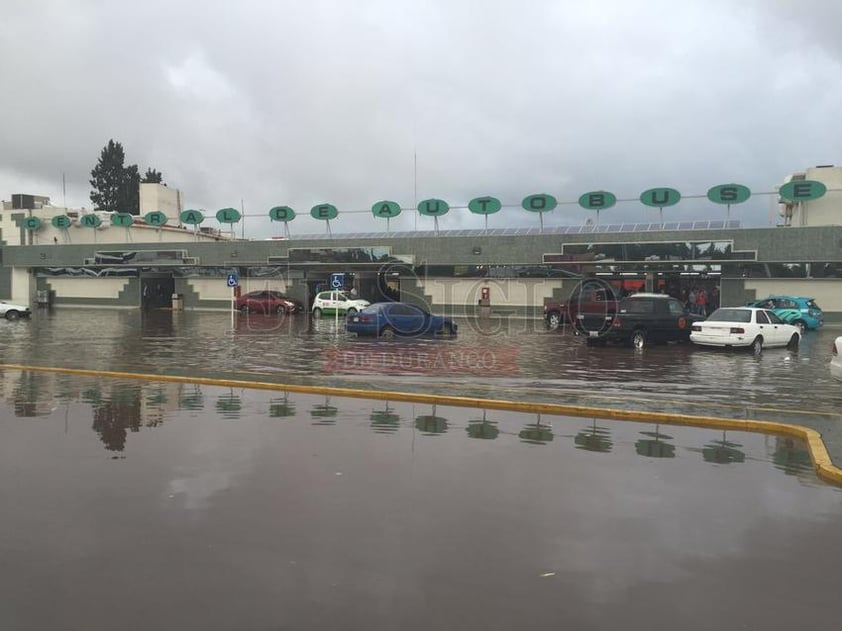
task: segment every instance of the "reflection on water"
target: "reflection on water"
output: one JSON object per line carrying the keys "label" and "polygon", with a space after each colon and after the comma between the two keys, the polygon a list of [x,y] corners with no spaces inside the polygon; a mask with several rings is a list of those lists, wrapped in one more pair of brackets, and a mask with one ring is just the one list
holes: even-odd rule
{"label": "reflection on water", "polygon": [[[580,337],[544,329],[541,321],[501,320],[482,325],[474,320],[460,319],[458,337],[384,340],[350,337],[331,319],[312,321],[304,315],[291,317],[239,316],[232,332],[229,314],[157,311],[143,312],[78,309],[36,313],[34,320],[0,328],[0,345],[5,363],[51,365],[109,370],[251,378],[260,380],[324,382],[328,374],[332,382],[351,382],[383,388],[449,392],[462,390],[484,396],[518,398],[529,395],[589,397],[598,403],[662,411],[676,409],[699,414],[757,416],[756,409],[764,410],[762,418],[796,417],[803,412],[819,412],[842,419],[842,392],[830,377],[827,364],[834,330],[807,333],[798,352],[772,349],[757,357],[747,353],[710,351],[689,345],[652,346],[640,354],[621,347],[588,348]],[[26,402],[34,397],[20,396],[20,415],[41,414]],[[88,330],[92,321],[96,322],[96,335],[79,336],[78,330]],[[32,383],[20,385],[25,390],[39,387],[40,377],[32,377]]]}
{"label": "reflection on water", "polygon": [[[293,394],[164,382],[141,382],[73,377],[65,375],[8,371],[2,374],[6,402],[15,418],[50,417],[59,405],[73,413],[78,422],[87,414],[89,425],[106,450],[116,453],[126,453],[131,434],[189,417],[202,410],[202,417],[223,420],[244,420],[257,418],[301,420],[306,417],[312,425],[328,428],[365,421],[359,428],[384,436],[395,436],[409,430],[428,437],[449,436],[449,440],[468,439],[534,445],[564,447],[555,438],[554,424],[564,423],[573,447],[584,452],[610,454],[625,450],[647,459],[675,459],[680,453],[701,455],[704,462],[719,465],[745,464],[747,457],[743,433],[738,441],[732,432],[724,432],[713,440],[706,430],[694,430],[699,442],[681,445],[675,441],[676,427],[666,434],[658,424],[612,422],[594,418],[584,427],[577,420],[535,415],[494,412],[492,421],[487,410],[476,412],[432,405],[427,413],[419,413],[415,405]],[[762,453],[752,457],[772,464],[774,469],[809,481],[814,479],[811,459],[805,445],[790,437],[770,437]],[[213,401],[211,414],[206,409],[205,400]],[[452,427],[462,427],[465,433],[453,434]]]}
{"label": "reflection on water", "polygon": [[[717,618],[747,629],[765,612],[774,619],[760,629],[796,628],[798,620],[835,620],[836,547],[842,516],[841,490],[819,483],[804,462],[805,446],[789,438],[677,426],[578,418],[175,383],[83,378],[7,371],[0,373],[0,494],[8,508],[0,521],[0,627],[4,629],[79,629],[154,628],[216,629],[572,629],[657,628],[708,629],[705,603],[716,602]],[[14,415],[21,401],[35,407],[37,417]],[[790,615],[792,625],[774,624],[781,615]]]}
{"label": "reflection on water", "polygon": [[478,439],[493,440],[497,438],[500,432],[496,422],[487,420],[487,411],[483,409],[482,418],[469,420],[466,429],[467,435],[471,438]]}
{"label": "reflection on water", "polygon": [[595,452],[606,453],[611,451],[613,445],[610,432],[607,428],[597,426],[597,419],[594,418],[591,426],[577,433],[574,440],[577,448]]}
{"label": "reflection on water", "polygon": [[639,434],[650,437],[645,439],[640,439],[635,442],[635,447],[638,454],[642,456],[656,458],[675,458],[675,445],[664,441],[672,440],[672,437],[661,433],[659,425],[656,425],[655,431],[643,431]]}

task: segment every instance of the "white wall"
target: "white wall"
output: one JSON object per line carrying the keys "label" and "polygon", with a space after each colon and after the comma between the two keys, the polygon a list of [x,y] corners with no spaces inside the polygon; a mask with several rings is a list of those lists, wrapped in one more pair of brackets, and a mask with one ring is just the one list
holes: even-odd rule
{"label": "white wall", "polygon": [[552,298],[553,290],[561,286],[560,279],[508,279],[501,281],[494,279],[429,279],[420,283],[425,293],[431,296],[434,304],[476,305],[481,298],[481,287],[489,287],[491,307],[542,306],[545,298]]}
{"label": "white wall", "polygon": [[817,168],[806,169],[806,179],[822,182],[829,189],[824,196],[814,201],[806,202],[801,205],[796,204],[793,209],[792,226],[813,226],[842,225],[842,190],[830,190],[834,189],[842,189],[842,167],[835,167]]}
{"label": "white wall", "polygon": [[103,299],[117,299],[131,279],[127,278],[97,278],[54,277],[47,279],[47,286],[55,292],[56,298],[80,298]]}
{"label": "white wall", "polygon": [[30,274],[28,268],[12,268],[11,277],[11,293],[10,302],[32,307],[34,303],[35,286],[35,281],[34,276]]}
{"label": "white wall", "polygon": [[178,226],[180,214],[182,210],[182,198],[180,190],[168,187],[161,184],[149,183],[140,183],[139,204],[141,217],[152,211],[158,211],[162,212],[169,218],[169,222]]}
{"label": "white wall", "polygon": [[828,312],[842,312],[842,279],[830,279],[813,280],[747,279],[745,283],[746,290],[755,289],[757,300],[770,295],[788,295],[814,298],[822,310]]}

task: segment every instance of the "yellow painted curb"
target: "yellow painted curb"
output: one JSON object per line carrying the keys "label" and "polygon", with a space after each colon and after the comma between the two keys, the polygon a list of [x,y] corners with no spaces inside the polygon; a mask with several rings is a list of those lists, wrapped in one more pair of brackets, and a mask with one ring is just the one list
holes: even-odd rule
{"label": "yellow painted curb", "polygon": [[834,465],[819,432],[800,425],[750,419],[729,419],[720,417],[626,410],[565,404],[531,402],[374,390],[212,378],[180,376],[10,364],[0,364],[0,370],[11,370],[164,382],[184,383],[237,388],[279,391],[331,396],[420,403],[424,404],[489,409],[568,416],[590,417],[717,429],[790,436],[803,440],[806,444],[818,478],[842,487],[842,470]]}

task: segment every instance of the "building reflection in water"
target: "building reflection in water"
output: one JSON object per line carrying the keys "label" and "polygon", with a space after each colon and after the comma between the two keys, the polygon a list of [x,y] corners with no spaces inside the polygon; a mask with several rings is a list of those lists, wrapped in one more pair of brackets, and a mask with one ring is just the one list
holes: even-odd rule
{"label": "building reflection in water", "polygon": [[320,404],[314,405],[310,412],[311,419],[315,419],[312,423],[313,425],[326,426],[330,426],[335,425],[338,412],[338,408],[330,404],[330,397],[326,397],[324,404]]}
{"label": "building reflection in water", "polygon": [[470,420],[465,430],[470,438],[479,439],[493,440],[497,438],[499,434],[499,430],[496,422],[487,420],[487,411],[483,410],[482,418],[478,419]]}
{"label": "building reflection in water", "polygon": [[444,417],[436,416],[436,405],[432,405],[432,411],[431,415],[422,415],[416,417],[415,426],[422,434],[432,436],[446,433],[448,426],[448,421]]}
{"label": "building reflection in water", "polygon": [[376,433],[387,434],[395,434],[400,427],[401,418],[396,412],[391,409],[388,401],[386,401],[384,410],[373,410],[370,415],[371,427]]}
{"label": "building reflection in water", "polygon": [[653,458],[675,458],[675,445],[663,441],[672,440],[672,436],[667,435],[660,433],[659,425],[655,425],[655,432],[647,431],[642,431],[639,433],[649,438],[640,439],[635,442],[635,448],[638,455]]}
{"label": "building reflection in water", "polygon": [[[65,423],[75,415],[73,403],[90,405],[90,416],[81,419],[90,425],[106,449],[116,453],[125,452],[130,432],[137,432],[143,427],[154,427],[178,416],[181,411],[203,410],[205,391],[216,397],[214,408],[207,416],[211,419],[244,419],[256,416],[246,405],[253,395],[247,390],[214,387],[204,389],[196,384],[123,381],[73,377],[21,371],[0,373],[0,387],[9,407],[8,417],[57,416],[56,409],[63,405]],[[621,423],[602,428],[595,417],[588,426],[572,436],[575,449],[600,453],[616,452],[614,434],[618,445],[633,445],[638,456],[655,459],[674,459],[680,454],[674,440],[684,440],[682,451],[701,455],[704,462],[718,465],[746,462],[747,456],[743,445],[729,438],[725,430],[717,440],[703,441],[704,430],[688,428],[690,438],[678,439],[662,432],[660,425],[630,424],[628,433]],[[351,402],[334,405],[330,397],[319,398],[280,392],[274,397],[263,398],[264,417],[301,420],[308,415],[313,425],[332,426],[336,424],[341,406],[349,404],[352,416],[361,412],[373,433],[396,435],[403,427],[409,407],[391,402],[364,404],[358,411]],[[816,480],[812,460],[806,444],[796,439],[782,436],[768,436],[761,454],[756,458],[771,464],[774,469],[798,477],[805,483]],[[502,435],[512,435],[505,430],[507,421],[491,421],[487,409],[475,414],[454,411],[466,433],[455,435],[477,440],[497,440]],[[547,445],[554,442],[554,426],[537,414],[516,433],[520,442],[530,445]],[[433,405],[429,414],[414,416],[414,429],[426,436],[446,435],[454,422],[438,414],[439,408]],[[550,417],[564,424],[577,421],[570,419]],[[518,423],[526,416],[519,413],[511,418]],[[565,450],[567,443],[557,445]]]}
{"label": "building reflection in water", "polygon": [[551,425],[543,422],[539,413],[535,423],[527,424],[519,433],[520,440],[525,443],[537,445],[544,445],[554,440],[554,436]]}
{"label": "building reflection in water", "polygon": [[576,448],[594,452],[607,453],[611,451],[613,444],[609,430],[596,424],[597,419],[594,418],[591,426],[577,433],[574,439]]}
{"label": "building reflection in water", "polygon": [[812,459],[804,444],[790,437],[780,436],[774,437],[775,443],[775,449],[772,455],[772,460],[774,467],[789,475],[793,475],[800,476],[806,474],[812,476],[814,471]]}

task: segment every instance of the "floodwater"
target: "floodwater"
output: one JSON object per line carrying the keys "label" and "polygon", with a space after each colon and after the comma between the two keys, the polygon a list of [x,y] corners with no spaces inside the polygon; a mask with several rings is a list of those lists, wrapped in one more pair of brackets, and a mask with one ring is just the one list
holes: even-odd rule
{"label": "floodwater", "polygon": [[[788,438],[694,428],[294,394],[255,390],[6,370],[0,373],[0,499],[0,630],[81,629],[273,630],[278,629],[454,630],[569,629],[789,629],[838,625],[837,596],[842,566],[837,536],[842,526],[842,491],[816,480],[803,444]],[[168,357],[147,329],[140,336],[111,328],[92,340],[86,358],[60,355],[61,363],[137,369],[155,365],[152,357]],[[226,337],[219,336],[207,361],[221,361]],[[133,339],[121,353],[115,341],[121,334]],[[185,364],[195,363],[195,353],[182,355]]]}
{"label": "floodwater", "polygon": [[313,322],[305,316],[236,316],[233,329],[230,314],[158,311],[63,310],[37,312],[32,322],[0,322],[0,348],[3,363],[189,375],[224,376],[288,383],[313,383],[471,395],[489,398],[538,399],[589,405],[804,422],[836,441],[835,428],[842,419],[842,388],[829,375],[831,343],[842,329],[807,332],[797,353],[782,349],[766,349],[760,357],[741,352],[701,349],[689,344],[656,346],[639,351],[623,347],[588,348],[580,337],[558,331],[547,331],[540,320],[459,320],[459,334],[453,339],[438,338],[375,340],[350,336],[331,318]]}

